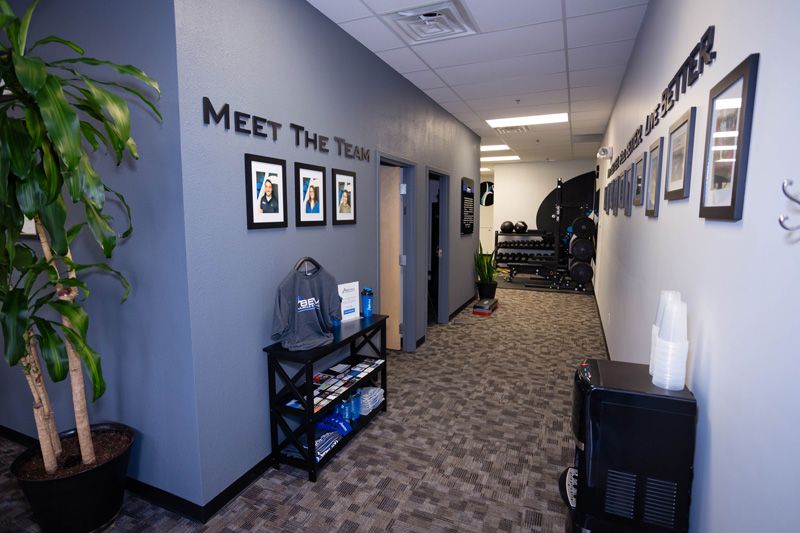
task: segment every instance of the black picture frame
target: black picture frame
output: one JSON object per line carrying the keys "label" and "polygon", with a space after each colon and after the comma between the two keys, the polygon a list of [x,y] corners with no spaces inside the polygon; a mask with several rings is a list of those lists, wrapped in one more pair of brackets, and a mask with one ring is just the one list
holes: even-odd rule
{"label": "black picture frame", "polygon": [[[356,206],[357,202],[356,179],[356,172],[333,168],[331,170],[331,201],[332,225],[345,225],[356,224],[357,220],[357,215]],[[350,206],[350,213],[340,213],[340,204],[341,200],[339,186],[342,183],[347,184],[349,181],[349,189],[346,184],[343,190],[347,192]],[[340,177],[345,179],[340,180]]]}
{"label": "black picture frame", "polygon": [[624,176],[625,183],[624,190],[624,214],[629,217],[632,215],[633,199],[634,171],[634,165],[633,164],[625,171]]}
{"label": "black picture frame", "polygon": [[618,216],[619,204],[619,177],[616,177],[612,182],[612,212],[614,216]]}
{"label": "black picture frame", "polygon": [[604,188],[604,201],[603,199],[604,210],[606,214],[609,214],[609,185],[607,184]]}
{"label": "black picture frame", "polygon": [[[320,166],[297,162],[294,164],[295,172],[295,202],[296,224],[299,227],[314,226],[327,226],[326,182],[326,168]],[[307,203],[306,192],[309,187],[315,187],[315,191],[314,195],[319,197],[316,203],[319,213],[308,213],[306,203]],[[301,181],[309,179],[308,187]]]}
{"label": "black picture frame", "polygon": [[647,217],[658,218],[660,199],[660,190],[661,184],[664,137],[661,137],[651,144],[648,150],[648,156],[649,170],[647,174],[645,193],[645,213]]}
{"label": "black picture frame", "polygon": [[634,189],[633,194],[633,205],[639,207],[644,204],[646,171],[647,169],[648,152],[643,152],[636,160],[633,165],[634,169],[634,174],[633,185]]}
{"label": "black picture frame", "polygon": [[[749,56],[710,90],[701,194],[699,214],[700,218],[737,221],[742,218],[750,140],[759,58],[758,53]],[[734,101],[739,99],[738,113],[717,114],[718,111],[727,111],[736,107],[719,107],[718,103],[724,101]],[[714,172],[720,162],[730,163],[730,174],[727,178]],[[725,143],[714,144],[715,137],[720,140],[735,138],[736,144]],[[734,129],[729,129],[731,117],[735,119],[736,124]],[[714,198],[714,205],[708,205],[710,196]],[[726,187],[715,187],[725,182],[730,182]],[[728,161],[723,155],[732,155],[732,161]],[[731,150],[716,150],[730,145]],[[715,159],[715,151],[723,157]],[[733,98],[727,93],[733,89]],[[736,90],[736,84],[740,84],[740,90]]]}
{"label": "black picture frame", "polygon": [[[696,107],[693,106],[677,119],[669,129],[666,171],[664,182],[664,199],[669,200],[678,200],[688,198],[690,194],[692,161],[696,115]],[[684,126],[687,128],[682,161],[673,161],[681,146],[674,142],[678,137],[680,131]],[[680,187],[671,188],[671,183],[679,180],[673,180],[673,172],[678,170],[682,172]]]}
{"label": "black picture frame", "polygon": [[[245,175],[245,199],[248,229],[283,228],[288,227],[288,211],[286,169],[286,160],[278,159],[254,154],[244,153]],[[278,183],[278,192],[273,197],[274,203],[261,197],[266,181],[274,182]],[[267,212],[266,209],[274,209],[277,204],[278,212]],[[277,186],[273,182],[272,190]]]}

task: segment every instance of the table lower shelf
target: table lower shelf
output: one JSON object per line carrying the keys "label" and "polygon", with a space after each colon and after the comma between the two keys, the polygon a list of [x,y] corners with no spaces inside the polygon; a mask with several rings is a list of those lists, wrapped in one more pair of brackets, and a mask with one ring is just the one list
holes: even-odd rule
{"label": "table lower shelf", "polygon": [[278,468],[279,464],[285,464],[308,471],[310,481],[316,481],[316,474],[363,429],[367,427],[372,420],[378,413],[386,411],[387,407],[386,400],[383,400],[379,405],[368,414],[360,417],[355,421],[351,422],[352,430],[340,439],[335,446],[318,461],[314,464],[310,464],[305,460],[282,453],[278,455],[275,461],[275,468]]}

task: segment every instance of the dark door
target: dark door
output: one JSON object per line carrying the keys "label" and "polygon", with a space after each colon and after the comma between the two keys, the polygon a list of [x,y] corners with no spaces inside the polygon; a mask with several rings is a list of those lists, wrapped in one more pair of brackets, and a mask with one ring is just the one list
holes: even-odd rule
{"label": "dark door", "polygon": [[437,323],[439,302],[438,303],[439,291],[439,269],[441,253],[440,240],[440,193],[438,176],[429,175],[429,212],[430,216],[429,239],[430,246],[428,251],[429,259],[428,282],[428,323],[433,324]]}

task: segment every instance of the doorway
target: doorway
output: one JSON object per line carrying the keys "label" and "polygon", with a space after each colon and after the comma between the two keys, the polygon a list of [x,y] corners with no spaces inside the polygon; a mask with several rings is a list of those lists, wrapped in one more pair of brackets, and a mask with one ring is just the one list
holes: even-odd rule
{"label": "doorway", "polygon": [[403,231],[402,224],[402,205],[401,192],[402,176],[401,167],[381,163],[379,169],[380,190],[379,213],[380,270],[379,275],[379,314],[388,315],[386,331],[386,347],[392,350],[400,350],[402,346],[402,316],[403,308],[402,287],[403,279],[401,265]]}
{"label": "doorway", "polygon": [[428,296],[427,319],[428,324],[447,323],[448,319],[447,266],[447,245],[448,199],[449,183],[448,176],[444,174],[428,168],[428,190],[427,275],[427,292]]}

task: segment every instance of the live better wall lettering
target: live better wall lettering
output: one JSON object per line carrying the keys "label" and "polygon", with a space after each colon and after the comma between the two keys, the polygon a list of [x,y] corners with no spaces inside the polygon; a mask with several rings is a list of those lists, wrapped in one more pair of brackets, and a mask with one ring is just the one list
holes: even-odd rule
{"label": "live better wall lettering", "polygon": [[[230,131],[232,121],[234,132],[246,134],[266,139],[271,138],[274,142],[278,140],[280,130],[284,124],[257,115],[238,111],[231,112],[230,105],[226,102],[220,108],[215,108],[208,97],[203,97],[202,103],[204,124],[210,125],[212,121],[216,124],[222,123],[225,130]],[[350,142],[343,137],[336,136],[330,137],[314,132],[299,124],[291,123],[289,125],[295,146],[302,146],[327,154],[333,150],[339,157],[370,162],[371,150]]]}

